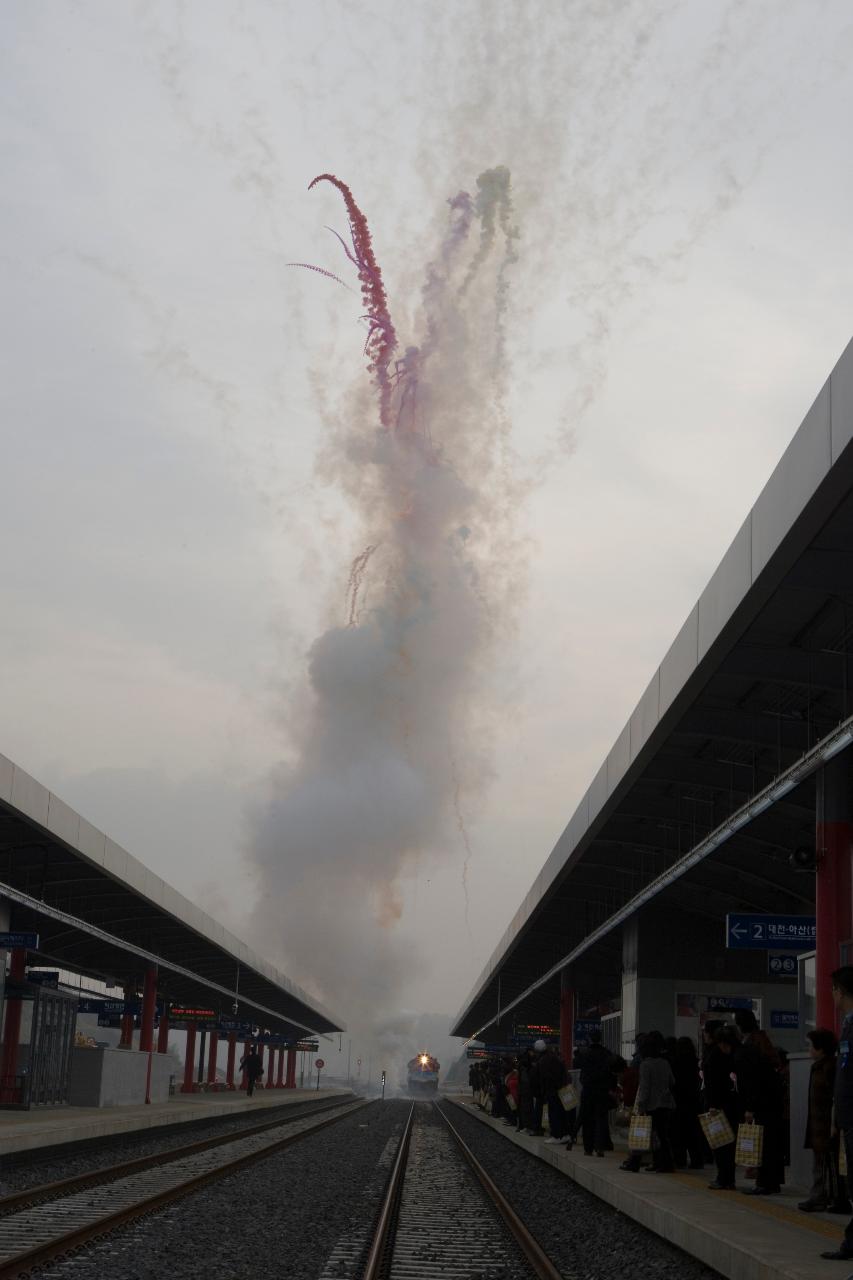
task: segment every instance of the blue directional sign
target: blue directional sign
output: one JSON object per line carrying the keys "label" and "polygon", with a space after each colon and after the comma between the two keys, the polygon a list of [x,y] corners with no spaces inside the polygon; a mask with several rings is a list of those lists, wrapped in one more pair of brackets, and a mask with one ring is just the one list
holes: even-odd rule
{"label": "blue directional sign", "polygon": [[801,951],[814,949],[816,944],[816,917],[810,916],[755,914],[727,914],[726,919],[726,946],[731,949],[748,949]]}
{"label": "blue directional sign", "polygon": [[799,1030],[799,1015],[797,1011],[779,1010],[771,1010],[770,1021],[771,1029],[782,1030]]}
{"label": "blue directional sign", "polygon": [[38,933],[32,932],[0,932],[0,949],[27,949],[34,950],[38,948],[40,939]]}
{"label": "blue directional sign", "polygon": [[771,976],[796,978],[798,969],[798,958],[796,954],[768,953],[768,974]]}

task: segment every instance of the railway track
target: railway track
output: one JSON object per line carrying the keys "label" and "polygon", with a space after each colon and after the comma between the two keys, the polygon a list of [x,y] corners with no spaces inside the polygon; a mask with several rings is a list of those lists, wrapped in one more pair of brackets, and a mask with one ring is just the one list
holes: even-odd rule
{"label": "railway track", "polygon": [[284,1118],[126,1162],[15,1193],[0,1200],[0,1280],[29,1276],[50,1260],[70,1253],[93,1239],[179,1199],[213,1181],[280,1150],[370,1104],[358,1099],[319,1107],[291,1119]]}
{"label": "railway track", "polygon": [[412,1105],[399,1146],[363,1271],[348,1272],[360,1280],[468,1280],[475,1275],[479,1280],[532,1280],[565,1280],[487,1174],[442,1109],[436,1103]]}

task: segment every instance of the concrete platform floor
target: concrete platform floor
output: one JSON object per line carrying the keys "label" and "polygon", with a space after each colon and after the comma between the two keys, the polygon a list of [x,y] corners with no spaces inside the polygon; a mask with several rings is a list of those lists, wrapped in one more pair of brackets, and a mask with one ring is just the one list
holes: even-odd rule
{"label": "concrete platform floor", "polygon": [[268,1108],[312,1100],[352,1096],[345,1088],[258,1090],[250,1100],[241,1091],[176,1095],[165,1102],[101,1108],[68,1107],[34,1108],[29,1111],[0,1110],[0,1156],[52,1147],[114,1135],[236,1114],[261,1112]]}
{"label": "concrete platform floor", "polygon": [[562,1146],[523,1134],[480,1111],[466,1094],[447,1098],[516,1145],[548,1163],[581,1186],[731,1280],[845,1280],[853,1274],[853,1262],[834,1262],[820,1259],[820,1252],[838,1247],[847,1218],[833,1215],[801,1213],[795,1205],[806,1196],[802,1189],[786,1188],[780,1196],[745,1198],[738,1192],[713,1192],[707,1186],[715,1170],[685,1171],[656,1177],[619,1170],[626,1151],[607,1152],[604,1158],[585,1156],[581,1147],[569,1152]]}

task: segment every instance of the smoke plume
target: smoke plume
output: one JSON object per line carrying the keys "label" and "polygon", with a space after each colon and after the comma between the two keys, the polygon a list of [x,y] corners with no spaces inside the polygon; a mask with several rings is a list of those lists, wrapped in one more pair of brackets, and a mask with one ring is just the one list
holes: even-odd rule
{"label": "smoke plume", "polygon": [[[395,929],[402,913],[401,882],[421,854],[432,858],[469,849],[462,814],[466,797],[475,795],[489,773],[479,720],[487,712],[483,676],[490,648],[513,617],[509,602],[516,573],[512,534],[513,501],[504,398],[503,323],[516,240],[508,169],[496,168],[479,175],[474,196],[463,190],[448,201],[445,231],[425,274],[413,343],[400,345],[366,221],[347,187],[331,175],[322,176],[344,196],[351,238],[341,243],[361,286],[368,376],[350,395],[327,452],[328,465],[359,516],[364,548],[353,556],[338,622],[316,638],[307,656],[304,693],[289,725],[296,755],[275,772],[266,805],[256,814],[254,854],[259,876],[259,927],[290,965],[312,952],[310,968],[324,996],[337,1007],[343,982],[348,1009],[386,1016],[409,967],[422,961]],[[319,936],[336,939],[326,964]]]}

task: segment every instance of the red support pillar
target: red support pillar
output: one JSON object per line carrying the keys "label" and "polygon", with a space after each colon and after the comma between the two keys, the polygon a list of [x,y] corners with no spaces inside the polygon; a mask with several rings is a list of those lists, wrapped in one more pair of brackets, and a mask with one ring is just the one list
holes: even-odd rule
{"label": "red support pillar", "polygon": [[180,1092],[185,1093],[193,1093],[196,1087],[194,1080],[195,1056],[195,1047],[197,1027],[196,1023],[191,1023],[186,1033],[185,1060],[184,1080]]}
{"label": "red support pillar", "polygon": [[168,1052],[169,1016],[169,1007],[168,1002],[164,999],[158,1034],[157,1048],[157,1052],[164,1054]]}
{"label": "red support pillar", "polygon": [[573,1030],[575,1010],[575,991],[569,984],[568,971],[563,971],[561,978],[560,1003],[560,1056],[568,1069],[572,1070],[573,1046]]}
{"label": "red support pillar", "polygon": [[851,890],[851,858],[853,854],[853,785],[851,753],[846,750],[824,765],[817,775],[816,804],[816,1025],[837,1030],[837,1016],[831,996],[831,972],[841,965],[841,948],[853,935],[853,894]]}
{"label": "red support pillar", "polygon": [[226,1068],[226,1089],[233,1091],[235,1088],[234,1078],[236,1050],[236,1034],[232,1032],[228,1036],[228,1046]]}
{"label": "red support pillar", "polygon": [[[17,1062],[22,1014],[22,999],[8,994],[5,999],[5,1017],[2,1054],[0,1061],[0,1103],[13,1103],[21,1101],[19,1090],[16,1086]],[[11,950],[11,960],[9,978],[10,982],[21,982],[25,979],[27,951],[23,947]]]}
{"label": "red support pillar", "polygon": [[276,1088],[284,1088],[284,1083],[283,1075],[284,1071],[284,1059],[285,1051],[283,1046],[279,1048],[278,1055],[278,1072],[276,1084]]}
{"label": "red support pillar", "polygon": [[210,1030],[210,1036],[209,1055],[208,1059],[207,1084],[212,1086],[216,1081],[217,1053],[218,1045],[218,1033],[214,1030]]}
{"label": "red support pillar", "polygon": [[139,1046],[141,1052],[151,1052],[153,1048],[153,1037],[157,982],[158,971],[156,966],[150,966],[145,972],[141,1016],[141,1024]]}
{"label": "red support pillar", "polygon": [[285,1087],[291,1089],[296,1087],[296,1048],[287,1048],[287,1062]]}
{"label": "red support pillar", "polygon": [[[124,1013],[121,1020],[121,1033],[118,1048],[132,1048],[133,1044],[134,1014],[130,1013]],[[136,987],[129,984],[125,984],[123,990],[125,1003],[136,999]]]}
{"label": "red support pillar", "polygon": [[[244,1091],[247,1090],[248,1084],[248,1075],[245,1066],[242,1071],[241,1080],[239,1088]],[[243,1042],[243,1060],[245,1061],[248,1057],[251,1044],[251,1041],[248,1039]]]}

